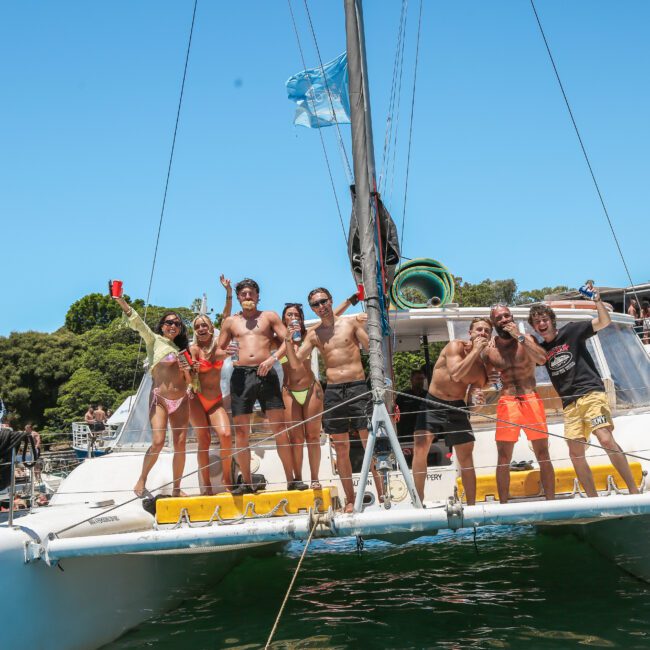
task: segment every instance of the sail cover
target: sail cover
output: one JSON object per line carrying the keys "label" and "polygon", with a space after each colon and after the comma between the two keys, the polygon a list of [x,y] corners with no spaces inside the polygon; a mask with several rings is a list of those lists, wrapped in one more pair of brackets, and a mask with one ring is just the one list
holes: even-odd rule
{"label": "sail cover", "polygon": [[[378,217],[380,226],[381,242],[381,250],[386,278],[386,291],[389,291],[394,277],[395,269],[400,260],[400,251],[397,228],[390,214],[384,205],[378,193],[372,193],[371,198],[373,205],[373,213],[378,209]],[[348,243],[348,252],[352,270],[356,284],[362,284],[361,254],[358,221],[354,207],[356,195],[354,184],[351,188],[353,206],[351,216]]]}

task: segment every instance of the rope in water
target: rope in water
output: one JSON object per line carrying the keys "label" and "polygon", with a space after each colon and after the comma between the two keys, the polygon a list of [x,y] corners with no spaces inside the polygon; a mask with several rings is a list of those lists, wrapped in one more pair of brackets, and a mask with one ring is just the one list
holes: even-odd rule
{"label": "rope in water", "polygon": [[316,519],[315,518],[300,558],[295,570],[293,576],[286,593],[275,621],[272,629],[265,645],[265,650],[268,650],[275,634],[287,603],[290,594],[302,565],[317,525]]}

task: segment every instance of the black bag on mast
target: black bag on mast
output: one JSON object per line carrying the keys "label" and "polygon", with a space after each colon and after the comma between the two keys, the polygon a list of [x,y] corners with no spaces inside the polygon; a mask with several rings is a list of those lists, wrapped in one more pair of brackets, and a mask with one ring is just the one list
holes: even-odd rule
{"label": "black bag on mast", "polygon": [[[380,240],[379,244],[381,249],[378,253],[378,260],[380,252],[384,267],[383,270],[386,277],[386,293],[387,297],[394,278],[395,270],[400,261],[400,251],[397,228],[390,214],[384,205],[378,193],[374,192],[370,194],[374,209],[378,209],[378,216],[380,227]],[[357,285],[362,284],[361,254],[359,232],[355,209],[356,194],[354,185],[351,185],[352,205],[348,242],[348,252],[352,271]]]}

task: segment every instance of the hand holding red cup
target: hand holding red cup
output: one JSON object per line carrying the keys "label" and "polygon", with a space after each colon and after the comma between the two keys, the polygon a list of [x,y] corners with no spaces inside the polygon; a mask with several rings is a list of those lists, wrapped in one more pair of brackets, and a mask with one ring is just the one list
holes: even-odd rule
{"label": "hand holding red cup", "polygon": [[109,290],[109,295],[112,297],[119,298],[123,296],[123,282],[120,280],[109,280],[108,284]]}

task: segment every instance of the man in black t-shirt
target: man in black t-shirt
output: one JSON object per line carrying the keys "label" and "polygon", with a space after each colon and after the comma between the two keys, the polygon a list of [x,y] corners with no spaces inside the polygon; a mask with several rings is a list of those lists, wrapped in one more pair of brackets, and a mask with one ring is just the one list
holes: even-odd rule
{"label": "man in black t-shirt", "polygon": [[559,332],[556,327],[556,317],[553,309],[544,305],[534,305],[530,310],[528,322],[542,339],[541,346],[546,352],[546,367],[553,385],[562,400],[564,409],[565,427],[564,433],[569,449],[570,456],[577,476],[588,496],[593,497],[597,495],[592,473],[585,457],[588,440],[592,432],[607,453],[612,464],[624,480],[630,493],[638,493],[627,458],[613,437],[613,422],[604,385],[592,357],[587,348],[587,339],[611,323],[611,318],[597,292],[594,297],[598,315],[595,319],[568,323]]}

